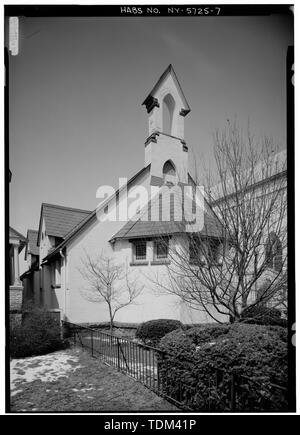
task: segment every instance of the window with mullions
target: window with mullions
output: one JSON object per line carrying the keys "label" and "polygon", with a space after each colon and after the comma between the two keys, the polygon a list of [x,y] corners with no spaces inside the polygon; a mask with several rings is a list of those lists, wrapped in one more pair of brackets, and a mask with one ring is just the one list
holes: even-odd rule
{"label": "window with mullions", "polygon": [[147,252],[147,244],[145,241],[141,241],[134,244],[134,260],[137,261],[144,261],[146,260]]}
{"label": "window with mullions", "polygon": [[164,260],[168,258],[169,248],[169,243],[167,239],[166,240],[156,241],[154,243],[154,256],[155,260]]}

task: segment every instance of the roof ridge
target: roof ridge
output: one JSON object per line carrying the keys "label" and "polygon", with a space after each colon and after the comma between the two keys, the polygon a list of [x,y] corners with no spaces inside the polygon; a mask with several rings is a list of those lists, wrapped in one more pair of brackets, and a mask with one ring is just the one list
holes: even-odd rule
{"label": "roof ridge", "polygon": [[[55,248],[55,252],[56,251],[62,248],[74,234],[76,234],[90,219],[96,215],[98,208],[97,206],[96,208],[77,225],[72,229],[64,236],[64,240]],[[147,164],[149,165],[145,166],[131,177],[121,188],[117,189],[115,193],[108,198],[101,206],[100,209],[104,208],[109,201],[115,196],[120,193],[125,186],[129,186],[132,182],[144,172],[150,168],[151,164]],[[50,253],[45,257],[45,258],[49,258]]]}
{"label": "roof ridge", "polygon": [[64,206],[56,204],[44,203],[42,203],[42,207],[46,206],[49,207],[55,208],[68,210],[81,212],[84,213],[92,213],[92,210],[81,209],[72,207]]}

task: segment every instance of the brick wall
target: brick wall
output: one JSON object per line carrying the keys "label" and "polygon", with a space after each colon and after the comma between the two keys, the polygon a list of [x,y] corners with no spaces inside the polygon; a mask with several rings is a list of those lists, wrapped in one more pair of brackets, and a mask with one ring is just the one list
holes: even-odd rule
{"label": "brick wall", "polygon": [[23,294],[23,287],[10,287],[10,311],[13,312],[20,312],[22,308]]}

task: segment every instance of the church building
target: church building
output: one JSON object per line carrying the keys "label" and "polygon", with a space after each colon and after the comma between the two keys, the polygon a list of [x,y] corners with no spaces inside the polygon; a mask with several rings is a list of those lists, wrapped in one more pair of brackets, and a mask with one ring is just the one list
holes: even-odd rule
{"label": "church building", "polygon": [[[165,293],[157,284],[156,279],[165,280],[167,286],[168,267],[171,261],[169,252],[180,248],[186,241],[186,233],[190,231],[202,232],[207,237],[221,237],[222,227],[218,218],[202,197],[201,205],[195,204],[195,199],[190,200],[191,206],[190,219],[183,211],[186,194],[184,188],[188,186],[195,190],[196,185],[189,171],[188,164],[188,148],[184,134],[184,120],[191,110],[172,66],[169,65],[143,102],[148,116],[149,128],[145,144],[145,158],[143,167],[125,184],[94,211],[74,209],[58,205],[42,204],[39,227],[33,243],[35,246],[26,251],[28,256],[32,248],[34,253],[39,253],[38,281],[36,277],[37,264],[29,265],[29,270],[22,275],[26,295],[30,295],[36,304],[58,313],[61,319],[76,323],[109,322],[108,306],[105,302],[96,302],[87,296],[90,291],[90,284],[84,277],[85,258],[94,259],[100,256],[107,258],[124,268],[123,281],[119,287],[128,285],[128,275],[139,287],[138,296],[129,304],[117,312],[114,322],[137,323],[153,319],[164,318],[178,319],[186,323],[199,323],[212,321],[206,314],[192,309],[177,296]],[[120,216],[120,210],[130,209],[129,203],[142,191],[149,199],[126,219]],[[178,195],[169,195],[170,201],[163,201],[161,191],[175,186],[180,187]],[[199,221],[194,220],[200,207]],[[34,232],[28,234],[29,240],[33,240]]]}
{"label": "church building", "polygon": [[[183,255],[189,264],[193,264],[194,252],[190,244],[190,236],[196,234],[205,251],[209,250],[209,263],[217,267],[221,266],[225,251],[229,249],[224,229],[216,211],[219,201],[226,206],[230,203],[220,196],[213,209],[208,203],[203,192],[189,172],[188,145],[185,140],[184,129],[185,118],[191,110],[173,68],[170,64],[142,103],[148,115],[148,130],[145,142],[145,157],[143,167],[115,191],[98,196],[106,199],[93,211],[43,203],[41,207],[39,227],[36,231],[28,230],[26,254],[29,269],[22,276],[25,298],[53,312],[62,320],[80,324],[110,322],[110,312],[115,310],[114,323],[136,324],[153,319],[177,319],[184,323],[206,323],[215,320],[225,322],[229,321],[228,311],[218,310],[213,303],[209,311],[212,317],[204,309],[200,310],[190,304],[175,292],[170,291],[171,282],[170,275],[177,268],[175,252]],[[282,259],[286,250],[277,234],[266,234],[260,248],[266,267],[248,296],[254,302],[264,280],[272,281],[278,270],[286,271]],[[276,165],[275,175],[250,186],[248,191],[259,197],[265,192],[270,193],[263,186],[287,189],[282,180],[286,180],[285,151],[271,159]],[[276,220],[267,227],[276,227]],[[254,262],[253,271],[258,265]],[[110,281],[115,275],[115,282]]]}

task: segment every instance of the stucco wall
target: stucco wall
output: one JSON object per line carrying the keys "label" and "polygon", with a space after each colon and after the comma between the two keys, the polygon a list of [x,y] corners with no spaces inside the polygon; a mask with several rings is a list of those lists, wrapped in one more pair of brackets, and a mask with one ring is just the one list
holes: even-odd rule
{"label": "stucco wall", "polygon": [[41,264],[43,260],[47,255],[54,243],[54,238],[52,237],[48,237],[46,234],[45,224],[45,220],[43,218],[42,223],[41,229],[40,246],[39,245],[40,254],[39,258],[40,264]]}
{"label": "stucco wall", "polygon": [[[153,241],[147,241],[147,255],[148,265],[129,266],[132,260],[132,244],[127,240],[117,240],[113,246],[108,241],[122,228],[125,222],[108,220],[104,222],[95,219],[68,244],[66,250],[66,258],[67,266],[65,271],[62,266],[62,289],[50,289],[51,284],[49,268],[45,268],[44,285],[48,308],[60,308],[65,319],[75,323],[82,323],[105,322],[109,320],[108,308],[106,304],[90,300],[90,285],[82,275],[85,252],[92,258],[96,258],[102,255],[112,257],[117,264],[122,264],[129,267],[128,271],[131,281],[136,278],[138,286],[143,288],[141,293],[132,304],[122,309],[116,314],[115,321],[129,323],[138,323],[152,319],[165,318],[177,319],[187,323],[205,323],[212,320],[206,314],[200,311],[190,309],[182,302],[178,296],[166,293],[162,288],[157,285],[157,280],[168,281],[168,271],[166,265],[152,265],[153,255]],[[142,185],[149,189],[150,183],[150,171],[137,179],[133,186],[128,189],[129,196],[135,185]],[[173,237],[170,241],[172,251],[184,241],[179,237]],[[121,203],[125,199],[125,193],[121,193],[119,199]],[[56,300],[54,305],[53,299],[55,295]],[[49,293],[53,295],[49,300]]]}
{"label": "stucco wall", "polygon": [[[83,266],[80,263],[80,257],[83,256],[83,245],[87,246],[89,250],[89,255],[99,255],[100,251],[98,247],[102,246],[106,255],[112,256],[117,264],[123,264],[125,269],[125,264],[129,265],[132,258],[132,245],[127,241],[116,242],[114,252],[106,242],[107,238],[105,233],[109,231],[108,226],[103,231],[103,225],[100,224],[95,226],[83,240],[71,249],[68,257],[69,265],[69,305],[67,309],[68,319],[76,323],[87,322],[103,322],[109,320],[108,310],[105,303],[90,302],[86,298],[89,291],[89,285],[83,278],[78,269]],[[137,323],[148,320],[158,318],[180,318],[180,304],[177,297],[168,295],[160,295],[155,285],[150,278],[155,278],[154,274],[158,273],[162,274],[167,266],[129,266],[128,272],[130,280],[137,278],[137,285],[144,287],[141,293],[134,303],[119,311],[114,319],[120,322]],[[124,279],[123,285],[126,289],[126,283]],[[147,242],[150,249],[151,242]]]}
{"label": "stucco wall", "polygon": [[171,160],[174,164],[176,168],[176,172],[179,179],[182,183],[188,183],[188,152],[184,151],[182,142],[178,139],[161,134],[156,137],[157,142],[151,142],[146,145],[145,152],[145,164],[147,165],[151,162],[151,175],[157,177],[163,177],[163,166],[167,160]]}
{"label": "stucco wall", "polygon": [[[125,222],[100,222],[96,220],[71,242],[67,248],[66,310],[67,319],[76,323],[109,321],[107,306],[103,303],[99,303],[88,301],[89,285],[80,272],[83,266],[82,260],[85,256],[85,250],[93,258],[102,254],[113,257],[117,264],[129,264],[132,259],[132,244],[127,240],[117,241],[113,246],[108,242],[112,237],[123,226]],[[148,242],[148,266],[130,266],[129,271],[131,279],[137,276],[138,285],[144,287],[142,292],[133,304],[119,311],[114,320],[121,322],[136,323],[157,318],[170,318],[181,319],[182,304],[177,296],[162,294],[154,283],[156,274],[162,276],[167,274],[166,265],[150,265],[150,261],[153,260],[152,242]],[[149,173],[137,182],[149,188]],[[198,312],[193,315],[199,318]]]}
{"label": "stucco wall", "polygon": [[[117,263],[120,259],[115,255],[113,249],[109,242],[113,235],[117,233],[124,225],[125,221],[110,221],[101,222],[95,218],[94,221],[72,240],[67,247],[66,254],[67,267],[65,275],[66,281],[66,301],[65,314],[67,319],[74,322],[93,322],[108,321],[107,309],[105,305],[89,301],[86,295],[88,285],[82,276],[80,270],[83,266],[82,261],[85,257],[85,252],[93,258],[98,257],[101,255],[114,256]],[[149,171],[143,174],[136,180],[136,184],[142,185],[149,188]],[[126,197],[126,192],[120,192],[119,201],[122,202]],[[134,187],[132,185],[128,190],[127,194],[131,193]],[[109,205],[109,211],[113,211],[113,206]]]}
{"label": "stucco wall", "polygon": [[[84,248],[88,251],[90,256],[99,255],[102,249],[105,254],[113,257],[118,264],[130,264],[132,260],[132,245],[128,240],[117,241],[113,249],[107,242],[118,226],[116,223],[101,224],[97,223],[77,240],[68,251],[68,288],[67,319],[75,323],[96,322],[104,322],[109,320],[108,308],[105,303],[90,302],[87,298],[89,291],[89,283],[85,281],[79,270],[82,266],[80,259],[84,256]],[[166,265],[152,265],[153,255],[153,241],[147,241],[147,255],[148,265],[129,266],[128,272],[131,282],[136,278],[139,286],[143,286],[143,290],[134,303],[122,309],[116,314],[115,322],[138,323],[153,319],[164,318],[178,319],[185,323],[204,323],[213,321],[207,314],[201,311],[191,309],[175,295],[167,294],[157,283],[158,281],[168,283],[168,271]],[[170,240],[170,249],[174,250],[182,241],[178,237]],[[124,280],[123,285],[127,285]]]}

